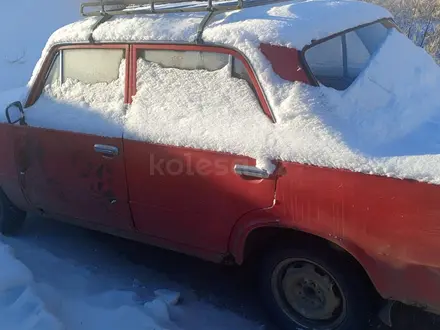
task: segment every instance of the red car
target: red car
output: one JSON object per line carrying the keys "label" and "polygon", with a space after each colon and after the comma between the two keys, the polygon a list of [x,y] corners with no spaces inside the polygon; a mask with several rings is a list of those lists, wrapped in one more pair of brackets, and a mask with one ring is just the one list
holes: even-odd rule
{"label": "red car", "polygon": [[[3,234],[13,234],[19,229],[28,211],[232,266],[256,260],[260,265],[259,282],[264,305],[282,329],[364,329],[378,301],[399,301],[440,314],[440,166],[436,140],[428,137],[437,128],[431,103],[438,93],[438,67],[428,55],[400,34],[387,10],[370,4],[353,1],[260,2],[255,1],[192,3],[132,0],[128,3],[87,3],[81,7],[86,19],[60,29],[50,38],[23,100],[9,99],[5,115],[0,118],[0,227]],[[406,107],[417,99],[417,113]]]}

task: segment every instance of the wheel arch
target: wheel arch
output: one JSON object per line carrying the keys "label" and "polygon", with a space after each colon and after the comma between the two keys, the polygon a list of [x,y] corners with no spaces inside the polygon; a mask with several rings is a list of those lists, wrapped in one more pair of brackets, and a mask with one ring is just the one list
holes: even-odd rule
{"label": "wheel arch", "polygon": [[231,237],[230,248],[230,252],[234,258],[235,262],[240,265],[245,263],[254,261],[263,254],[265,250],[279,246],[309,246],[315,248],[330,249],[338,253],[349,261],[370,285],[375,292],[384,298],[381,294],[378,283],[376,264],[376,260],[355,244],[334,238],[326,237],[322,235],[305,231],[297,228],[282,227],[278,221],[274,220],[265,222],[257,221],[246,228],[237,229]]}

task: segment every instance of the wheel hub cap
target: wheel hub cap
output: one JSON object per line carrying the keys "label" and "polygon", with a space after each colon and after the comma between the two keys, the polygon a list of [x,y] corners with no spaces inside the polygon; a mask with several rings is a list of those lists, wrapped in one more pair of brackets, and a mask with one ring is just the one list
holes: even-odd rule
{"label": "wheel hub cap", "polygon": [[288,304],[298,313],[307,319],[318,320],[329,320],[333,318],[335,312],[341,304],[341,300],[334,291],[334,283],[331,278],[327,275],[320,273],[314,265],[306,263],[294,263],[287,268],[281,282],[283,292]]}

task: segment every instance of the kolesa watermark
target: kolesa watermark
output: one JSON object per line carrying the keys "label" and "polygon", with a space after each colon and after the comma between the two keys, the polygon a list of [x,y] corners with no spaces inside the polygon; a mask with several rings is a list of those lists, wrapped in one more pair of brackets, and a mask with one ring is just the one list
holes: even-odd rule
{"label": "kolesa watermark", "polygon": [[[183,175],[196,176],[212,176],[210,175],[223,176],[232,172],[234,167],[234,162],[229,159],[217,159],[213,160],[208,158],[201,158],[193,156],[191,153],[185,153],[182,158],[168,158],[158,157],[152,153],[149,158],[149,175],[153,176],[157,175],[162,176],[179,176]],[[237,161],[237,163],[243,163],[243,159]]]}

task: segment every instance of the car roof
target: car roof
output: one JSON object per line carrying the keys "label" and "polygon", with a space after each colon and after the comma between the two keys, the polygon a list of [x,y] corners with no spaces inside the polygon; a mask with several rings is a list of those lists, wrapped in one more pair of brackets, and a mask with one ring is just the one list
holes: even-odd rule
{"label": "car roof", "polygon": [[[297,0],[276,3],[221,13],[214,16],[204,29],[202,37],[205,43],[220,45],[233,48],[243,53],[253,64],[256,70],[255,65],[263,60],[258,53],[259,46],[263,43],[301,49],[309,44],[314,40],[319,40],[348,29],[392,16],[387,10],[382,7],[360,1],[344,0],[311,0],[305,1]],[[109,20],[96,27],[96,24],[101,17],[89,17],[65,26],[54,32],[48,41],[40,59],[35,67],[28,85],[31,86],[37,78],[43,63],[50,50],[56,45],[63,44],[89,43],[91,35],[95,43],[194,43],[197,37],[197,32],[204,18],[208,12],[190,13],[144,14],[114,16]],[[196,6],[201,2],[194,2]]]}
{"label": "car roof", "polygon": [[[364,2],[347,0],[338,1],[328,0],[318,0],[300,1],[296,0],[266,5],[217,14],[204,29],[203,38],[205,42],[219,43],[232,47],[241,42],[269,43],[279,45],[285,45],[293,48],[300,49],[309,44],[314,40],[318,40],[350,28],[392,16],[388,11],[381,7]],[[207,12],[199,13],[172,13],[152,15],[122,15],[113,17],[96,28],[92,35],[95,42],[182,42],[186,43],[193,42],[196,38],[198,28]],[[92,27],[100,17],[91,17],[66,26],[55,32],[49,40],[48,46],[58,43],[67,43],[88,42]]]}

